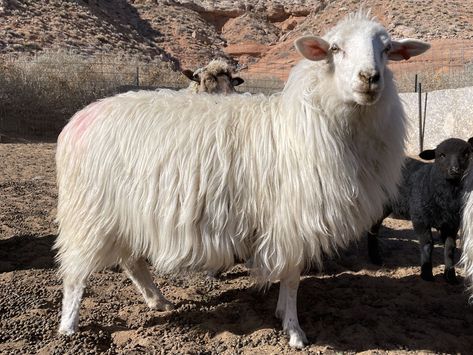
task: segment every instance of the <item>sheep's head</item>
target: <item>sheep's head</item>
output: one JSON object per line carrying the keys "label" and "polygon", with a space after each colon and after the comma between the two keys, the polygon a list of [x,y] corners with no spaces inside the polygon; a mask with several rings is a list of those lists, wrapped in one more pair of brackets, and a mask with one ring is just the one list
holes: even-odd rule
{"label": "sheep's head", "polygon": [[182,73],[188,77],[188,78],[196,82],[198,87],[197,92],[204,92],[212,94],[227,94],[235,92],[235,87],[241,84],[245,81],[239,77],[233,77],[229,66],[226,62],[219,60],[212,60],[208,65],[193,72],[187,70]]}
{"label": "sheep's head", "polygon": [[323,38],[316,36],[305,36],[295,40],[295,47],[302,56],[311,61],[325,61],[336,82],[337,89],[341,94],[344,102],[354,102],[360,105],[370,105],[375,103],[381,95],[385,86],[387,71],[386,65],[388,60],[405,60],[422,53],[429,49],[430,45],[421,41],[408,39],[399,41],[392,40],[384,27],[369,17],[369,12],[361,11],[347,17],[336,26]]}
{"label": "sheep's head", "polygon": [[472,155],[472,150],[473,138],[470,138],[467,142],[461,139],[455,138],[450,138],[440,143],[435,149],[429,150],[425,150],[418,155],[425,160],[431,160],[435,159],[434,163],[436,167],[443,175],[447,180],[454,181],[458,181],[462,179],[469,165],[470,159]]}

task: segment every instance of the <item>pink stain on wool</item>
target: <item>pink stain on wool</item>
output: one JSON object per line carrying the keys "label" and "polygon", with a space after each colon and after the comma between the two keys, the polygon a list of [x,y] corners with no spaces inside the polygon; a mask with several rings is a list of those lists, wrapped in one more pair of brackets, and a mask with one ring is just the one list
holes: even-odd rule
{"label": "pink stain on wool", "polygon": [[70,132],[74,141],[78,141],[83,135],[89,126],[93,123],[97,116],[100,109],[101,104],[100,102],[96,102],[91,104],[81,111],[76,114],[66,126],[61,133],[58,138],[58,140],[61,140],[63,135],[67,132]]}
{"label": "pink stain on wool", "polygon": [[73,125],[75,133],[75,136],[78,140],[86,130],[93,122],[95,120],[100,109],[100,102],[95,102],[87,107],[86,109],[80,112],[78,116],[74,120]]}

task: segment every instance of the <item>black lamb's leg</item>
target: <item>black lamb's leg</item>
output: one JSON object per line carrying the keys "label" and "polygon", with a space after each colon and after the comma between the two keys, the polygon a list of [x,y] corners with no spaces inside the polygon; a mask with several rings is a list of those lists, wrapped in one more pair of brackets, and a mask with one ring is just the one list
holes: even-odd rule
{"label": "black lamb's leg", "polygon": [[456,245],[456,233],[447,233],[441,230],[442,237],[445,241],[444,250],[444,261],[445,265],[444,276],[445,280],[450,284],[458,284],[459,282],[456,276],[454,264],[454,256]]}
{"label": "black lamb's leg", "polygon": [[371,263],[375,264],[376,265],[382,265],[382,260],[379,249],[378,236],[380,227],[382,223],[383,219],[382,219],[377,222],[377,223],[373,225],[367,233],[368,245],[368,255]]}
{"label": "black lamb's leg", "polygon": [[414,228],[419,236],[420,247],[421,261],[421,279],[428,281],[434,281],[432,270],[432,261],[433,241],[432,234],[430,228],[419,231],[419,228]]}
{"label": "black lamb's leg", "polygon": [[392,208],[389,206],[385,206],[382,217],[373,225],[367,233],[368,247],[368,255],[371,263],[377,265],[382,265],[383,262],[379,248],[379,230],[385,218],[389,216],[392,212]]}

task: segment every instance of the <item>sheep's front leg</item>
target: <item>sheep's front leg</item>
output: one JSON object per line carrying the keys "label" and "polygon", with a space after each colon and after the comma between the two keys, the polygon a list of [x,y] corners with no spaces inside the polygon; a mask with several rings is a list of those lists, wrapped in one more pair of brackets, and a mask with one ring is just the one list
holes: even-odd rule
{"label": "sheep's front leg", "polygon": [[297,314],[297,295],[300,279],[300,271],[296,271],[289,274],[280,281],[280,289],[277,309],[276,311],[276,315],[282,318],[283,329],[289,336],[289,345],[296,348],[303,348],[308,342],[305,334],[300,327]]}
{"label": "sheep's front leg", "polygon": [[76,332],[78,328],[79,312],[80,305],[83,293],[85,286],[85,281],[78,280],[70,282],[65,279],[63,283],[64,292],[63,297],[61,319],[59,329],[59,334],[70,335]]}
{"label": "sheep's front leg", "polygon": [[140,258],[136,260],[130,260],[122,264],[123,269],[143,296],[148,306],[153,309],[168,311],[174,309],[173,305],[164,297],[158,288],[154,283],[147,264],[144,258]]}
{"label": "sheep's front leg", "polygon": [[454,256],[456,245],[456,233],[449,233],[443,237],[445,245],[444,246],[444,262],[445,264],[444,277],[447,282],[451,284],[458,284],[459,282],[456,276],[454,264]]}
{"label": "sheep's front leg", "polygon": [[420,248],[421,260],[421,279],[428,281],[434,281],[432,270],[432,261],[433,241],[432,234],[430,229],[424,229],[418,232],[418,228],[414,228],[419,235]]}

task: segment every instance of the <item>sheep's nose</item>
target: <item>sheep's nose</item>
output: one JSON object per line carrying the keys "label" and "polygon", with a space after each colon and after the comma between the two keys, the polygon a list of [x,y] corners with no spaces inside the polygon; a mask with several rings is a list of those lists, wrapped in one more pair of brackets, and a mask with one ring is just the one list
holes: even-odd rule
{"label": "sheep's nose", "polygon": [[449,168],[449,173],[452,174],[459,174],[460,172],[460,168],[456,166],[453,166]]}
{"label": "sheep's nose", "polygon": [[376,70],[370,70],[368,71],[360,71],[359,73],[359,77],[362,82],[369,84],[373,84],[378,82],[380,78],[380,72]]}

